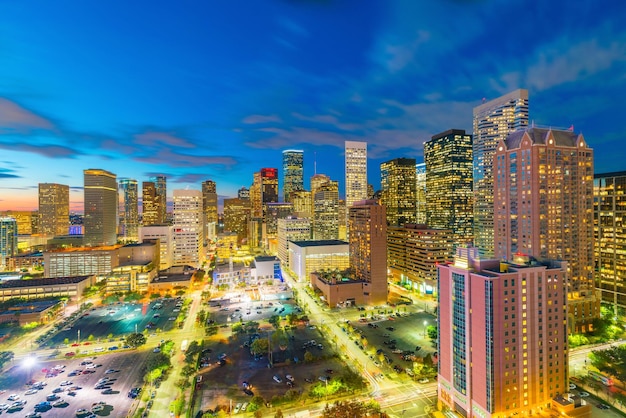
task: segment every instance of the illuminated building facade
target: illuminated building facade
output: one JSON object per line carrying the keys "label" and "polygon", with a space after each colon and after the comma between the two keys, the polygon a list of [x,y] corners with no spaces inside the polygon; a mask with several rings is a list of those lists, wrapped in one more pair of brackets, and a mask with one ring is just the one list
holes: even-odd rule
{"label": "illuminated building facade", "polygon": [[295,191],[300,191],[304,190],[303,171],[303,150],[285,150],[282,152],[283,174],[283,198],[285,202],[294,202],[291,193]]}
{"label": "illuminated building facade", "polygon": [[416,222],[416,202],[417,204],[415,159],[409,158],[399,158],[381,163],[381,185],[382,191],[381,202],[386,208],[387,223],[390,225],[402,225]]}
{"label": "illuminated building facade", "polygon": [[7,258],[15,256],[18,252],[18,241],[17,237],[18,233],[17,228],[17,223],[14,218],[2,217],[0,220],[0,271],[4,271],[7,265]]}
{"label": "illuminated building facade", "polygon": [[38,187],[39,213],[39,233],[43,235],[54,236],[67,235],[69,230],[69,186],[60,184],[50,183],[40,183]]}
{"label": "illuminated building facade", "polygon": [[[7,210],[5,211],[0,211],[0,217],[9,217],[15,219],[17,223],[18,235],[24,235],[39,234],[40,227],[39,226],[40,222],[39,215],[38,211],[21,211]],[[69,219],[66,228],[69,229]]]}
{"label": "illuminated building facade", "polygon": [[152,225],[150,226],[143,226],[139,228],[140,241],[149,240],[158,240],[159,244],[159,270],[165,270],[173,266],[174,242],[173,226],[169,225]]}
{"label": "illuminated building facade", "polygon": [[626,308],[626,253],[626,195],[626,171],[621,172],[598,174],[594,175],[594,224],[596,287],[601,291],[602,301],[613,304],[616,317],[618,308]]}
{"label": "illuminated building facade", "polygon": [[305,241],[311,239],[311,221],[309,218],[287,217],[286,218],[278,219],[278,229],[277,236],[278,242],[277,253],[278,257],[283,264],[287,266],[289,262],[289,241]]}
{"label": "illuminated building facade", "polygon": [[493,200],[494,186],[493,159],[498,141],[506,139],[509,133],[526,128],[528,124],[528,90],[519,89],[505,95],[475,107],[473,113],[473,140],[474,222],[474,239],[475,245],[484,255],[491,257],[494,253],[494,204]]}
{"label": "illuminated building facade", "polygon": [[457,247],[454,263],[439,265],[438,342],[438,399],[447,407],[465,417],[510,417],[517,415],[550,414],[552,398],[569,391],[568,360],[567,293],[567,261],[538,260],[526,256],[516,257],[507,263],[496,260],[479,260],[478,249]]}
{"label": "illuminated building facade", "polygon": [[367,305],[379,305],[387,303],[387,225],[385,207],[372,200],[355,201],[348,211],[348,231],[350,250],[350,267],[354,273],[355,279],[364,280],[363,292]]}
{"label": "illuminated building facade", "polygon": [[266,209],[265,204],[272,202],[278,202],[278,170],[275,168],[263,168],[258,172],[254,172],[253,183],[250,189],[250,199],[252,203],[252,214],[254,218],[265,218],[265,213]]}
{"label": "illuminated building facade", "polygon": [[599,298],[595,298],[594,267],[593,204],[593,150],[589,148],[583,136],[572,131],[538,128],[534,127],[510,134],[506,139],[499,141],[495,156],[495,182],[494,186],[495,218],[495,257],[510,261],[518,253],[527,254],[534,257],[567,260],[569,269],[570,313],[578,331],[590,329],[593,319],[599,315]]}
{"label": "illuminated building facade", "polygon": [[338,182],[329,180],[327,182],[320,185],[315,189],[313,213],[314,211],[313,224],[313,240],[334,240],[338,239],[339,229],[339,218],[338,203],[339,199]]}
{"label": "illuminated building facade", "polygon": [[117,182],[116,175],[105,170],[99,169],[85,169],[84,174],[84,241],[85,245],[90,246],[113,245],[117,242],[117,220],[118,198]]}
{"label": "illuminated building facade", "polygon": [[355,202],[367,199],[367,142],[345,141],[345,193],[346,207],[349,208]]}
{"label": "illuminated building facade", "polygon": [[334,270],[341,271],[346,270],[350,266],[349,245],[347,242],[338,240],[307,240],[303,241],[289,241],[289,268],[295,274],[295,278],[299,281],[309,281],[311,273],[324,270]]}
{"label": "illuminated building facade", "polygon": [[415,165],[416,175],[416,223],[421,224],[426,224],[427,220],[426,177],[426,163],[419,163]]}
{"label": "illuminated building facade", "polygon": [[202,192],[198,190],[185,190],[179,189],[173,191],[173,201],[174,205],[173,209],[174,223],[174,265],[189,265],[193,267],[198,267],[204,260],[204,239],[203,222],[202,199]]}
{"label": "illuminated building facade", "polygon": [[138,185],[135,179],[122,178],[119,180],[120,214],[120,234],[126,241],[137,241],[138,239],[139,218],[138,207]]}
{"label": "illuminated building facade", "polygon": [[455,246],[464,245],[472,241],[474,232],[473,223],[474,210],[472,176],[472,137],[463,130],[452,129],[433,136],[431,140],[424,144],[424,157],[426,166],[427,214],[427,222],[430,227],[451,230],[454,234],[453,242]]}
{"label": "illuminated building facade", "polygon": [[238,242],[240,244],[248,240],[248,222],[251,216],[251,202],[249,199],[231,198],[229,199],[224,199],[224,232],[229,232],[236,233]]}
{"label": "illuminated building facade", "polygon": [[205,239],[212,240],[216,238],[218,219],[218,196],[216,190],[216,183],[211,180],[207,180],[202,183],[203,207],[205,231]]}
{"label": "illuminated building facade", "polygon": [[387,230],[387,259],[389,271],[394,281],[405,287],[409,287],[421,295],[436,297],[437,283],[437,264],[451,261],[453,253],[453,234],[451,230],[430,228],[424,224],[406,224],[402,226],[390,226]]}
{"label": "illuminated building facade", "polygon": [[312,192],[303,190],[301,191],[292,191],[290,194],[293,205],[294,210],[294,214],[300,217],[312,218],[313,214],[312,206],[313,202],[312,197]]}
{"label": "illuminated building facade", "polygon": [[100,280],[114,268],[119,265],[119,249],[122,245],[118,245],[95,247],[78,247],[44,252],[44,277],[61,277],[91,275],[96,275]]}

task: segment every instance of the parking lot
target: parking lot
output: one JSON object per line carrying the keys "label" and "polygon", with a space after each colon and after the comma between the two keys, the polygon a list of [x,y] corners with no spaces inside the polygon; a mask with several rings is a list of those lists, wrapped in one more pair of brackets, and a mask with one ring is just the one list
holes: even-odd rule
{"label": "parking lot", "polygon": [[[39,404],[38,410],[47,418],[63,418],[77,416],[77,410],[84,410],[83,415],[87,415],[95,405],[98,416],[125,417],[131,407],[134,400],[127,396],[130,389],[142,385],[141,368],[148,353],[133,352],[108,354],[95,357],[74,358],[69,360],[59,360],[45,361],[37,360],[29,366],[17,363],[2,374],[0,384],[3,391],[0,395],[0,408],[6,413],[13,413],[21,416],[35,410],[35,406]],[[26,401],[23,407],[6,410],[17,401]],[[97,406],[97,402],[105,402],[101,406]],[[99,381],[102,386],[97,386]]]}
{"label": "parking lot", "polygon": [[173,329],[176,325],[180,310],[176,306],[176,299],[164,299],[146,304],[118,303],[93,308],[80,314],[75,320],[65,324],[47,339],[44,346],[49,347],[65,346],[66,338],[73,347],[83,346],[83,350],[93,351],[93,347],[88,347],[111,337],[115,339],[129,334],[136,331],[141,332],[148,327],[152,331],[160,330],[167,331]]}

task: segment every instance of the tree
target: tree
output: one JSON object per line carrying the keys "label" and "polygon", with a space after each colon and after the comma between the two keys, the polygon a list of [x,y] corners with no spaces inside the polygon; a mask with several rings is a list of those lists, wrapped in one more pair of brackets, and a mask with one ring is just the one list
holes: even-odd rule
{"label": "tree", "polygon": [[269,344],[266,338],[259,338],[252,342],[250,346],[250,350],[253,355],[257,355],[266,353],[268,352]]}
{"label": "tree", "polygon": [[5,352],[0,352],[0,369],[8,362],[14,359],[14,353],[11,351],[3,351]]}
{"label": "tree", "polygon": [[438,335],[438,331],[436,326],[434,325],[428,325],[426,329],[427,334],[430,339],[437,339]]}
{"label": "tree", "polygon": [[343,402],[339,401],[332,405],[327,405],[322,413],[322,418],[358,418],[375,417],[386,418],[389,416],[385,413],[380,411],[380,406],[374,402],[365,403],[354,401],[347,401]]}
{"label": "tree", "polygon": [[162,352],[160,353],[151,353],[151,354],[146,361],[146,368],[148,372],[149,372],[158,368],[169,367],[171,364],[170,357]]}
{"label": "tree", "polygon": [[181,373],[181,375],[188,378],[189,377],[195,373],[195,367],[194,367],[190,365],[186,365],[182,368]]}
{"label": "tree", "polygon": [[136,348],[145,344],[146,344],[147,340],[146,336],[144,334],[140,333],[131,333],[126,339],[126,344],[134,348]]}
{"label": "tree", "polygon": [[281,409],[278,409],[275,414],[274,417],[275,418],[283,418],[284,416],[284,415]]}
{"label": "tree", "polygon": [[268,321],[273,327],[277,329],[279,326],[279,325],[281,318],[279,315],[272,315],[268,320]]}
{"label": "tree", "polygon": [[201,310],[197,312],[196,321],[200,323],[204,323],[206,321],[207,317],[207,313],[205,310]]}

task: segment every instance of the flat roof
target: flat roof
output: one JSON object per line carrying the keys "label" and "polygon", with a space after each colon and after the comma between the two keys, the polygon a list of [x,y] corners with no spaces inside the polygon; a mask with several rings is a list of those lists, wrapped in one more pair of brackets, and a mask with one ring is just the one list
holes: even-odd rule
{"label": "flat roof", "polygon": [[339,240],[311,240],[307,241],[289,241],[300,247],[312,247],[323,246],[344,245],[348,245],[348,242]]}
{"label": "flat roof", "polygon": [[51,278],[36,279],[18,280],[9,280],[5,281],[0,284],[0,289],[10,288],[27,287],[46,286],[55,285],[72,284],[76,284],[88,279],[91,275],[84,275],[82,276],[63,277]]}

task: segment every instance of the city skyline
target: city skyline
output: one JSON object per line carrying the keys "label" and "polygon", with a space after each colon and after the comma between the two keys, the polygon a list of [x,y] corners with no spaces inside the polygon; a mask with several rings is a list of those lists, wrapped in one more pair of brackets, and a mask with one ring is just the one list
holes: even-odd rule
{"label": "city skyline", "polygon": [[[246,14],[238,2],[222,4],[163,5],[139,1],[132,4],[89,4],[69,0],[59,3],[7,2],[0,5],[3,43],[0,52],[0,210],[36,210],[38,183],[69,184],[72,211],[82,210],[82,171],[93,167],[142,182],[158,174],[167,175],[170,202],[173,189],[199,188],[204,180],[215,180],[219,197],[235,197],[239,188],[252,186],[253,174],[263,167],[280,167],[283,149],[303,149],[305,189],[315,171],[339,182],[340,195],[344,196],[344,141],[367,141],[369,183],[380,189],[380,163],[396,158],[412,158],[423,162],[423,144],[433,135],[449,129],[462,129],[471,134],[472,108],[519,88],[529,90],[530,123],[580,131],[594,150],[596,173],[621,171],[626,152],[621,144],[619,107],[609,100],[626,92],[626,31],[620,23],[626,15],[625,4],[587,1],[565,7],[565,3],[451,2],[423,5],[406,2],[272,2],[262,5],[245,3]],[[457,22],[462,31],[441,30],[442,21]],[[511,31],[511,21],[524,22]]]}

